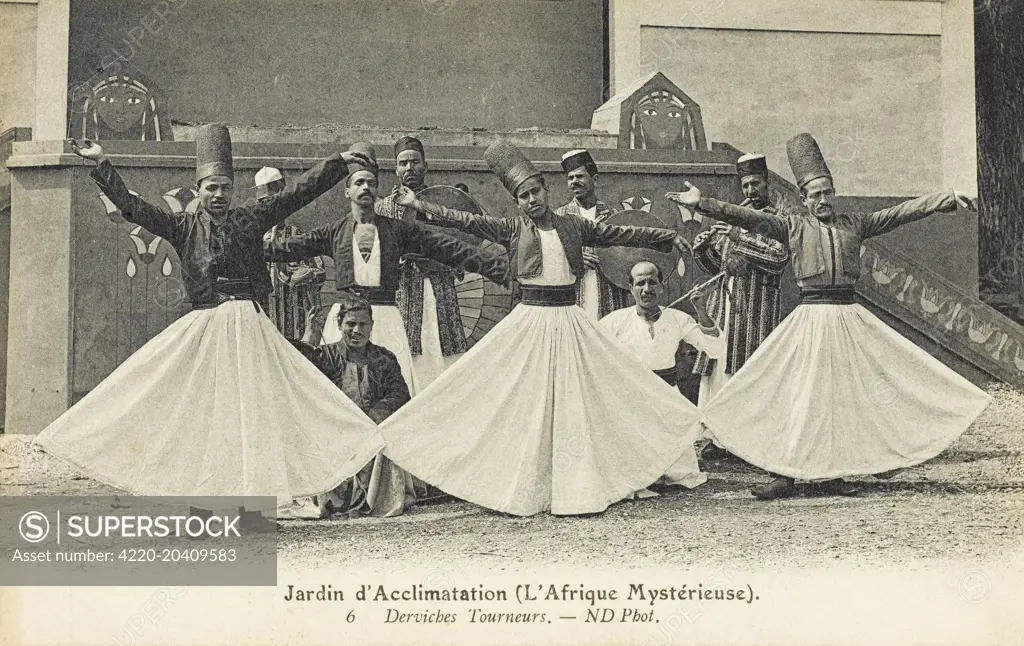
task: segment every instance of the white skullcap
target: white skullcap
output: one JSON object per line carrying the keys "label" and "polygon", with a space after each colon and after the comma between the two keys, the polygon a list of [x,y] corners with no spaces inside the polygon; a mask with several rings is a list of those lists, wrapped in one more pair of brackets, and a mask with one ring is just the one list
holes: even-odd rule
{"label": "white skullcap", "polygon": [[284,178],[278,169],[270,167],[263,167],[255,174],[255,186],[263,186],[275,181],[282,181]]}

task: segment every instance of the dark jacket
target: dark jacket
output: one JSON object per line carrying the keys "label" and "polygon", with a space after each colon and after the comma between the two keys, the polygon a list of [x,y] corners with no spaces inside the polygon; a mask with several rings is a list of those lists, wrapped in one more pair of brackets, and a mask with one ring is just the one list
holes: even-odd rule
{"label": "dark jacket", "polygon": [[[362,406],[364,411],[375,423],[379,424],[410,400],[410,394],[397,359],[388,349],[367,342],[367,362],[366,366],[370,388],[369,402]],[[349,361],[347,346],[342,342],[316,346],[292,340],[292,344],[341,390],[346,365]]]}
{"label": "dark jacket", "polygon": [[[380,245],[381,279],[380,292],[393,298],[400,284],[401,276],[400,257],[410,253],[422,255],[447,265],[460,267],[469,272],[477,273],[499,284],[507,284],[509,278],[507,261],[501,256],[471,246],[453,237],[431,231],[413,222],[375,216],[373,222],[377,229]],[[354,273],[352,240],[357,220],[351,213],[340,219],[303,234],[267,243],[263,250],[270,261],[296,261],[319,255],[331,256],[334,260],[336,287],[338,291],[356,288]]]}
{"label": "dark jacket", "polygon": [[860,276],[860,248],[863,240],[887,233],[904,224],[918,220],[938,212],[948,212],[956,210],[956,200],[952,190],[920,197],[870,214],[834,214],[830,222],[825,223],[806,211],[800,214],[776,214],[729,204],[709,198],[701,198],[698,209],[714,218],[754,231],[789,245],[796,280],[801,287],[808,287],[853,285]]}
{"label": "dark jacket", "polygon": [[[508,249],[512,270],[517,278],[529,278],[539,275],[542,269],[541,248],[536,224],[529,217],[497,218],[459,211],[424,202],[431,223],[458,228],[471,234],[501,244]],[[616,226],[588,220],[577,215],[557,215],[549,211],[550,218],[560,238],[569,265],[575,277],[580,278],[585,274],[582,247],[609,247],[613,246],[642,247],[664,252],[671,252],[676,234],[673,230],[646,227]]]}
{"label": "dark jacket", "polygon": [[201,208],[195,213],[172,213],[154,206],[129,192],[116,170],[108,161],[103,161],[92,170],[91,176],[103,192],[120,211],[124,218],[163,238],[174,247],[181,262],[182,277],[188,298],[194,307],[222,302],[225,293],[235,293],[217,285],[225,279],[248,282],[252,294],[265,308],[271,287],[268,270],[262,253],[264,233],[330,189],[347,175],[347,167],[339,154],[335,154],[315,166],[300,177],[296,183],[269,199],[230,210],[223,217],[213,217]]}

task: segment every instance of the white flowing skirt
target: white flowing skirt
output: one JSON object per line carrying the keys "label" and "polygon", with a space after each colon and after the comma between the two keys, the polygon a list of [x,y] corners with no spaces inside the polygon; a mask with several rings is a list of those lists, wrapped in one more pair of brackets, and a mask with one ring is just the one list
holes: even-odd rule
{"label": "white flowing skirt", "polygon": [[695,487],[707,479],[699,470],[693,446],[701,422],[696,407],[625,351],[615,339],[596,327],[579,307],[539,307],[520,304],[452,367],[379,427],[387,442],[386,455],[414,475],[452,495],[494,510],[527,517],[548,510],[557,515],[596,513],[656,481],[669,471],[676,483]]}
{"label": "white flowing skirt", "polygon": [[186,496],[275,496],[282,505],[299,496],[317,495],[335,488],[371,461],[384,445],[375,424],[310,362],[305,359],[249,301],[238,301],[186,314],[149,341],[35,439],[35,444],[92,478],[137,495]]}
{"label": "white flowing skirt", "polygon": [[770,472],[795,478],[814,480],[875,474],[919,464],[938,455],[963,433],[988,405],[991,397],[875,317],[861,305],[806,304],[793,311],[703,409],[718,444],[744,460]]}

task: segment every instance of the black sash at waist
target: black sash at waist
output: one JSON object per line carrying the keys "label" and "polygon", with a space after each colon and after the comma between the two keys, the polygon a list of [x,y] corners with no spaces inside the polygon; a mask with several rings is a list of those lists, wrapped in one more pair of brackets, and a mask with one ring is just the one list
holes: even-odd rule
{"label": "black sash at waist", "polygon": [[372,305],[385,305],[396,306],[396,298],[395,291],[379,287],[369,287],[354,285],[345,289],[340,292],[365,298]]}
{"label": "black sash at waist", "polygon": [[543,286],[521,285],[521,303],[527,305],[556,307],[565,306],[571,306],[576,304],[576,290],[575,285],[561,286]]}
{"label": "black sash at waist", "polygon": [[855,288],[852,286],[826,287],[802,288],[800,300],[801,304],[854,304],[856,300]]}
{"label": "black sash at waist", "polygon": [[252,281],[247,278],[237,279],[219,278],[214,281],[213,299],[192,304],[192,310],[212,309],[226,302],[235,301],[251,301],[258,312],[262,311],[260,305],[260,298],[256,295],[252,285]]}

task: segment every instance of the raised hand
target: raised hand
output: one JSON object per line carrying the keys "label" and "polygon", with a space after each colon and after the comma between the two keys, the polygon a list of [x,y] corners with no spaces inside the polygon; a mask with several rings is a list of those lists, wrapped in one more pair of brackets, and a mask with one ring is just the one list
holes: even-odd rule
{"label": "raised hand", "polygon": [[84,139],[84,147],[74,139],[70,139],[69,142],[73,151],[79,156],[92,161],[98,164],[105,159],[104,151],[100,145],[89,139]]}
{"label": "raised hand", "polygon": [[687,207],[692,210],[698,206],[701,198],[701,191],[688,182],[684,182],[685,191],[681,192],[672,192],[666,193],[665,197],[669,200]]}
{"label": "raised hand", "polygon": [[347,151],[340,154],[342,159],[347,165],[355,164],[366,167],[371,167],[376,166],[368,156],[360,152]]}
{"label": "raised hand", "polygon": [[397,184],[392,192],[392,196],[396,204],[404,207],[415,208],[418,201],[414,192],[410,189],[402,184]]}
{"label": "raised hand", "polygon": [[323,331],[325,324],[325,319],[319,307],[312,307],[307,312],[305,320],[306,327],[303,341],[312,345],[316,345],[322,337]]}
{"label": "raised hand", "polygon": [[956,190],[953,191],[956,200],[959,206],[973,212],[978,210],[976,199],[971,198],[964,193]]}

